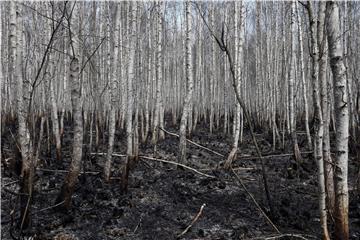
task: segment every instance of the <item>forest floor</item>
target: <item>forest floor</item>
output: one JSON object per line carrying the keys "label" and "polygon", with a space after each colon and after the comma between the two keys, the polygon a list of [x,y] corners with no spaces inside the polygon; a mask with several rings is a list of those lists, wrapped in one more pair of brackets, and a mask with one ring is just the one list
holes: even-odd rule
{"label": "forest floor", "polygon": [[[37,171],[35,186],[35,196],[31,210],[32,214],[32,228],[26,234],[38,239],[156,239],[160,240],[175,239],[188,226],[199,211],[201,206],[206,203],[201,215],[190,229],[180,239],[265,239],[261,237],[278,235],[251,199],[232,172],[216,167],[224,158],[192,145],[188,143],[188,165],[215,178],[209,178],[185,169],[179,169],[175,165],[140,159],[130,175],[128,194],[120,193],[120,169],[125,160],[120,157],[114,157],[112,183],[105,183],[101,177],[104,156],[85,154],[84,170],[91,173],[82,174],[73,197],[72,209],[66,213],[56,211],[52,208],[66,173],[69,164],[71,159],[72,140],[69,126],[65,132],[63,146],[63,162],[57,163],[54,157],[45,159]],[[265,158],[265,163],[268,175],[270,194],[274,205],[275,213],[274,223],[282,233],[300,234],[307,239],[320,239],[320,227],[317,197],[318,188],[317,183],[316,167],[311,154],[303,154],[304,162],[299,167],[291,155]],[[260,160],[250,158],[257,156],[249,135],[245,133],[237,159],[233,165],[234,170],[265,212],[269,213],[262,182]],[[10,239],[11,219],[11,211],[18,208],[18,178],[5,171],[2,162],[1,215],[1,239]],[[224,137],[222,131],[209,134],[207,128],[200,126],[192,135],[192,140],[226,156],[230,152],[231,137]],[[349,166],[350,208],[349,207],[351,239],[360,239],[360,200],[354,189],[356,166],[355,159],[351,158]],[[155,157],[175,162],[178,149],[178,138],[166,134],[166,139],[157,144],[157,153]],[[257,137],[264,156],[291,152],[289,145],[285,150],[271,151],[271,140],[266,140],[265,135],[258,133]],[[3,147],[3,158],[11,157],[12,136],[6,132],[2,137]],[[122,132],[116,136],[115,153],[125,154],[125,138]],[[141,144],[140,155],[154,157],[154,148],[149,144]],[[106,152],[106,144],[99,147],[98,152]],[[14,219],[18,218],[18,209],[12,215]],[[175,128],[168,127],[169,131],[176,132]],[[19,235],[14,226],[14,236]],[[303,143],[300,148],[306,151]],[[299,239],[289,237],[280,239]]]}

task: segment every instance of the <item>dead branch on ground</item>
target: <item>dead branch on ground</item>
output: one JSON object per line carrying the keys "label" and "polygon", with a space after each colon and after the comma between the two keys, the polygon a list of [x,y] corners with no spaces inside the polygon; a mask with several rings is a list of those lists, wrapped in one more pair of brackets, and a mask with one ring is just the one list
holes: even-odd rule
{"label": "dead branch on ground", "polygon": [[188,231],[195,223],[199,218],[201,215],[205,206],[206,206],[205,202],[204,205],[203,203],[199,211],[195,217],[190,224],[191,225],[188,225],[186,229],[178,235],[177,234],[177,238],[181,238],[182,236],[188,232]]}
{"label": "dead branch on ground", "polygon": [[171,161],[155,158],[144,156],[139,156],[140,159],[145,159],[153,161],[162,162],[175,165],[178,166],[180,166],[184,168],[192,171],[195,172],[200,175],[210,178],[215,178],[215,176],[212,176],[201,172],[195,169],[183,164],[178,163]]}
{"label": "dead branch on ground", "polygon": [[241,179],[235,171],[231,168],[232,171],[238,181],[245,191],[250,197],[258,209],[269,223],[274,229],[276,232],[280,234],[280,232],[278,228],[276,226],[267,215],[262,209],[254,197],[248,190],[244,184]]}
{"label": "dead branch on ground", "polygon": [[[186,139],[188,142],[198,147],[213,153],[219,156],[224,157],[225,157],[224,155],[220,153],[208,148],[201,145],[188,139]],[[159,129],[170,135],[175,136],[178,138],[179,138],[179,135],[168,131],[160,127],[159,128]]]}

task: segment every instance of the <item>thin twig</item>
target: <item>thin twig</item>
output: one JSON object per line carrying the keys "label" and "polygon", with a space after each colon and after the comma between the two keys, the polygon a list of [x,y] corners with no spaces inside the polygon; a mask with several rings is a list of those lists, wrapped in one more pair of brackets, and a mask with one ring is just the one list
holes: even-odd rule
{"label": "thin twig", "polygon": [[[224,155],[220,153],[208,148],[201,145],[188,139],[186,139],[188,142],[200,148],[204,149],[217,155],[222,157],[226,157]],[[168,131],[160,127],[159,128],[159,129],[170,135],[175,136],[179,138],[179,135]]]}
{"label": "thin twig", "polygon": [[250,240],[272,240],[285,238],[289,238],[289,237],[303,240],[316,239],[318,239],[314,236],[308,235],[295,234],[291,234],[291,233],[289,234],[283,234],[268,236],[258,237],[247,239]]}
{"label": "thin twig", "polygon": [[[182,164],[167,160],[155,158],[150,157],[146,156],[141,156],[140,154],[139,158],[155,161],[162,162],[175,165],[180,166],[187,169],[195,172],[201,175],[211,178],[215,178],[215,177],[201,172],[197,170],[186,165]],[[121,157],[125,157],[128,155],[113,153],[112,156]],[[90,153],[90,155],[106,155],[106,153]]]}
{"label": "thin twig", "polygon": [[3,187],[14,184],[15,183],[19,182],[19,180],[14,180],[16,181],[7,182],[9,183],[5,183],[1,186]]}
{"label": "thin twig", "polygon": [[[112,153],[112,156],[119,157],[125,157],[128,156],[124,154]],[[90,153],[90,155],[98,155],[105,156],[108,154],[106,153]]]}
{"label": "thin twig", "polygon": [[235,171],[231,168],[232,171],[238,181],[245,191],[250,197],[258,209],[263,215],[269,223],[274,229],[276,232],[280,234],[280,232],[278,228],[276,226],[267,215],[262,209],[252,194],[249,192],[244,184],[241,179]]}
{"label": "thin twig", "polygon": [[61,202],[51,206],[38,210],[40,211],[33,212],[33,214],[39,213],[50,209],[56,208],[56,207],[61,205],[66,201],[61,201]]}
{"label": "thin twig", "polygon": [[190,224],[191,225],[188,225],[186,229],[177,236],[177,238],[179,238],[188,232],[188,231],[195,223],[199,218],[201,215],[205,206],[206,206],[205,202],[204,205],[203,203],[199,211],[195,217]]}
{"label": "thin twig", "polygon": [[222,28],[221,37],[220,39],[214,34],[211,28],[208,24],[197,3],[195,3],[200,15],[209,31],[216,41],[220,49],[225,52],[227,57],[232,78],[232,83],[235,94],[237,101],[243,110],[245,118],[248,123],[251,136],[252,140],[261,163],[262,175],[264,186],[264,188],[269,207],[271,216],[274,216],[273,209],[273,205],[272,203],[268,185],[266,169],[265,166],[261,151],[259,147],[256,139],[251,121],[250,115],[244,102],[240,95],[237,87],[237,83],[238,79],[235,75],[235,69],[229,49],[224,39],[224,27]]}
{"label": "thin twig", "polygon": [[139,222],[136,226],[133,232],[134,233],[135,233],[141,224],[143,216],[141,214],[139,221]]}
{"label": "thin twig", "polygon": [[[54,169],[56,170],[51,169],[47,169],[37,168],[36,170],[44,172],[48,172],[63,173],[67,173],[69,172],[68,170]],[[93,172],[90,171],[86,172],[80,172],[80,174],[91,174],[96,175],[101,173],[99,172]]]}
{"label": "thin twig", "polygon": [[26,196],[29,195],[25,193],[15,192],[4,187],[2,189],[6,192],[10,194],[18,196],[22,195]]}
{"label": "thin twig", "polygon": [[[272,155],[260,156],[264,159],[266,158],[281,157],[292,156],[295,154],[293,153],[287,153],[283,154],[278,154]],[[260,157],[257,156],[243,157],[240,156],[240,157],[236,159],[247,160],[259,159]],[[308,151],[304,152],[301,152],[301,154],[310,154],[314,152],[312,151]]]}
{"label": "thin twig", "polygon": [[[254,170],[257,168],[253,167],[233,167],[233,170],[246,170],[244,171],[249,170]],[[208,168],[198,169],[201,171],[212,171],[217,170],[222,168],[220,167],[221,168],[217,167],[213,167],[215,168]]]}
{"label": "thin twig", "polygon": [[160,162],[162,162],[175,165],[180,166],[187,169],[197,173],[203,176],[205,176],[209,178],[215,178],[215,177],[201,172],[195,169],[183,164],[178,163],[171,161],[155,158],[144,156],[139,156],[140,159],[144,159]]}

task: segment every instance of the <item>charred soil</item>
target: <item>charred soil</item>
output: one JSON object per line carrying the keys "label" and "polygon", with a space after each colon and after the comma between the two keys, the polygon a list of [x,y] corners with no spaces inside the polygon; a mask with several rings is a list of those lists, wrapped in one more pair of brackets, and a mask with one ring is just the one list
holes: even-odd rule
{"label": "charred soil", "polygon": [[[230,171],[226,171],[221,168],[221,162],[226,159],[188,143],[188,165],[215,178],[209,178],[173,165],[140,158],[135,167],[130,173],[128,193],[122,193],[120,189],[120,177],[125,158],[114,156],[113,161],[111,182],[105,183],[102,178],[103,166],[105,156],[91,154],[86,146],[84,152],[83,167],[72,202],[72,209],[67,212],[58,211],[53,205],[59,192],[71,159],[72,140],[71,127],[67,126],[62,145],[63,160],[57,163],[54,148],[51,154],[47,154],[45,138],[41,156],[41,164],[36,171],[33,202],[31,206],[32,223],[30,228],[24,232],[24,236],[32,236],[36,239],[174,239],[190,224],[202,205],[206,204],[200,217],[181,239],[244,239],[268,236],[277,234]],[[317,197],[317,188],[316,166],[310,153],[304,153],[304,163],[297,164],[291,155],[270,157],[265,158],[271,196],[275,210],[272,220],[282,233],[300,234],[309,239],[319,239],[320,228]],[[15,143],[7,129],[2,137],[2,174],[1,203],[2,239],[12,239],[11,234],[15,237],[20,235],[16,226],[19,216],[19,178],[8,169],[5,160],[14,157],[13,147]],[[250,137],[246,132],[233,166],[235,171],[266,213],[269,213],[262,182],[260,164]],[[349,165],[350,209],[350,230],[352,239],[360,239],[360,205],[359,196],[354,188],[357,168],[355,158],[351,156]],[[200,126],[191,136],[192,140],[226,156],[231,149],[231,137],[225,137],[221,130],[210,135],[205,126]],[[159,142],[154,153],[154,146],[147,144],[141,144],[140,155],[154,157],[176,162],[176,157],[178,150],[178,141],[176,137],[167,135],[165,140]],[[264,133],[256,135],[264,155],[275,155],[292,152],[290,146],[274,152]],[[121,154],[126,153],[124,133],[117,132],[114,152]],[[98,154],[106,152],[106,140],[97,149]],[[302,151],[307,151],[304,143],[300,145]],[[168,127],[171,132],[178,132],[175,128]],[[84,146],[89,139],[85,138]],[[297,239],[289,237],[281,239]]]}

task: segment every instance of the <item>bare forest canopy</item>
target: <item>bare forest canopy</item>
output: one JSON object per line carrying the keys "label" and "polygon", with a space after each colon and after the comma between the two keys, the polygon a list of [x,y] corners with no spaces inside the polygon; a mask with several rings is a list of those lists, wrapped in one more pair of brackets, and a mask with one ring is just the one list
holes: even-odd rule
{"label": "bare forest canopy", "polygon": [[[179,171],[189,171],[201,178],[219,179],[218,175],[200,171],[191,155],[193,147],[210,155],[216,159],[216,168],[235,174],[236,179],[250,197],[272,232],[281,237],[286,227],[281,225],[278,198],[271,190],[275,181],[267,164],[276,156],[287,156],[296,162],[298,169],[310,163],[315,173],[318,232],[315,236],[325,239],[346,239],[360,237],[360,230],[352,232],[352,214],[351,201],[360,196],[360,1],[318,1],[137,1],[1,1],[0,51],[1,131],[1,170],[12,169],[6,179],[16,181],[18,201],[11,214],[10,236],[31,234],[36,197],[40,168],[62,168],[65,174],[58,182],[56,198],[50,199],[56,212],[71,211],[74,194],[79,189],[78,177],[85,173],[89,158],[96,161],[101,170],[93,176],[115,185],[123,195],[131,191],[131,173],[137,170],[139,160],[176,165]],[[254,149],[243,161],[258,161],[260,194],[254,197],[234,170],[233,165],[245,149]],[[196,140],[200,132],[208,136],[220,136],[225,147],[218,148]],[[191,223],[177,237],[185,237],[208,208],[204,203]],[[163,144],[170,139],[175,142],[170,151],[174,158],[161,154]],[[349,195],[349,189],[358,189],[357,194]],[[266,136],[266,148],[259,136]],[[115,165],[114,157],[123,159]],[[298,239],[307,239],[303,234]]]}

